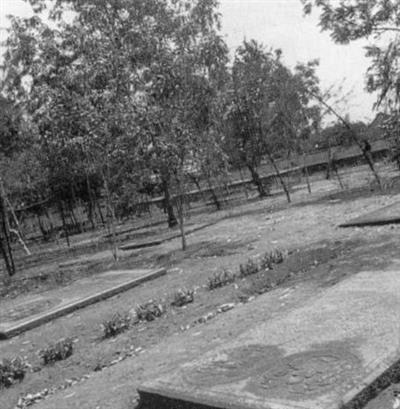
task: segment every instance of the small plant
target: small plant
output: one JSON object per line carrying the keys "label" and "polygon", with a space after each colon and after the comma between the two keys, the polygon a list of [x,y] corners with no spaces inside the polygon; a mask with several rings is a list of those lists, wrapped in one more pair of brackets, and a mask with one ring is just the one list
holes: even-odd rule
{"label": "small plant", "polygon": [[282,251],[278,249],[274,249],[271,253],[270,255],[272,263],[277,264],[278,264],[282,263],[284,259],[284,255]]}
{"label": "small plant", "polygon": [[137,316],[139,320],[152,321],[156,318],[160,317],[161,316],[165,313],[165,309],[163,305],[160,303],[151,300],[146,303],[141,305],[138,305],[136,309]]}
{"label": "small plant", "polygon": [[185,305],[193,302],[194,298],[194,290],[180,289],[174,293],[172,302],[171,303],[172,306],[181,307]]}
{"label": "small plant", "polygon": [[130,316],[127,314],[115,313],[111,319],[106,321],[102,323],[103,333],[103,338],[109,338],[113,337],[122,332],[128,329],[130,324]]}
{"label": "small plant", "polygon": [[260,261],[260,268],[264,270],[271,270],[273,267],[273,263],[270,252],[266,252],[262,257]]}
{"label": "small plant", "polygon": [[250,275],[255,274],[260,270],[260,268],[256,260],[251,259],[247,259],[249,260],[244,264],[240,264],[240,277],[245,277]]}
{"label": "small plant", "polygon": [[273,268],[273,264],[279,264],[283,262],[284,258],[284,254],[281,250],[277,249],[265,253],[261,259],[260,264],[260,268],[262,269],[269,270]]}
{"label": "small plant", "polygon": [[21,382],[24,379],[28,366],[24,360],[20,357],[16,357],[12,359],[3,359],[0,363],[0,388],[4,387],[7,388],[13,385],[17,381]]}
{"label": "small plant", "polygon": [[208,278],[208,281],[207,286],[210,291],[215,289],[218,288],[222,287],[235,281],[236,277],[235,276],[231,271],[225,269],[221,271],[216,273],[211,277]]}
{"label": "small plant", "polygon": [[67,358],[72,355],[73,351],[73,340],[70,338],[63,338],[58,341],[54,344],[52,344],[47,347],[39,352],[39,356],[43,359],[45,365],[53,363],[57,361],[63,360]]}

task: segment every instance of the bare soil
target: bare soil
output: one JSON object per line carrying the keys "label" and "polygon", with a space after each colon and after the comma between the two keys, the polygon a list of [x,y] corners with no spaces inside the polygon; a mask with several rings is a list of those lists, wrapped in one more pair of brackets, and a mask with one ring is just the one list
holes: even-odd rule
{"label": "bare soil", "polygon": [[[91,275],[113,268],[127,268],[165,266],[169,270],[167,275],[37,328],[0,343],[0,357],[22,356],[33,366],[22,382],[0,392],[0,409],[14,408],[19,398],[45,389],[58,388],[53,397],[36,404],[38,408],[102,408],[125,409],[135,406],[136,388],[140,382],[174,366],[177,362],[206,350],[216,343],[221,336],[233,336],[245,330],[248,323],[238,321],[234,314],[240,314],[240,308],[236,308],[230,313],[215,313],[221,305],[229,303],[250,308],[261,293],[272,292],[266,314],[281,312],[285,307],[274,303],[276,291],[301,291],[287,303],[294,303],[340,281],[347,276],[366,269],[386,269],[398,255],[399,225],[364,228],[342,229],[336,227],[343,221],[400,200],[400,189],[393,168],[382,164],[378,169],[386,176],[387,189],[383,192],[376,191],[365,166],[340,171],[347,189],[341,192],[337,181],[326,181],[320,175],[313,178],[313,193],[309,195],[303,183],[294,189],[292,204],[287,204],[283,195],[247,202],[216,212],[208,211],[190,218],[190,223],[213,222],[211,226],[188,237],[188,248],[184,253],[180,248],[180,239],[174,239],[156,247],[121,253],[120,262],[114,263],[106,242],[92,236],[97,246],[84,247],[77,245],[73,254],[56,246],[40,249],[40,254],[32,258],[20,280],[3,287],[3,297],[17,297],[24,292],[40,292],[65,285],[84,275]],[[169,307],[166,314],[151,322],[141,322],[115,338],[104,340],[102,336],[101,324],[116,312],[124,312],[150,299],[160,300]],[[225,268],[236,272],[247,259],[276,248],[287,251],[287,259],[270,270],[260,272],[213,291],[207,290],[207,279],[215,272]],[[74,337],[74,354],[64,361],[44,366],[38,355],[38,351],[63,337]],[[194,302],[182,308],[168,306],[173,296],[178,288],[195,289]],[[166,229],[154,226],[135,231],[139,236],[153,236]],[[266,319],[259,305],[255,310],[254,319]],[[129,233],[129,241],[136,236],[134,231]],[[162,356],[169,359],[168,363],[160,361]],[[186,345],[192,345],[184,354]],[[90,240],[83,236],[80,241]]]}

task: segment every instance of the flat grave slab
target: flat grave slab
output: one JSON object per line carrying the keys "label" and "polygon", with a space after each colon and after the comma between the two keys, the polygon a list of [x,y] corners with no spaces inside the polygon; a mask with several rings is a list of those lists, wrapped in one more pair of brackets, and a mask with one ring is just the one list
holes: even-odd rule
{"label": "flat grave slab", "polygon": [[357,227],[389,224],[396,223],[400,223],[400,202],[396,202],[395,204],[389,205],[368,213],[356,218],[354,218],[346,222],[339,225],[339,227]]}
{"label": "flat grave slab", "polygon": [[208,409],[212,408],[229,409],[325,409],[361,407],[369,397],[368,391],[399,367],[400,353],[400,322],[399,318],[400,302],[400,271],[366,271],[349,278],[328,289],[314,299],[282,316],[276,316],[260,325],[252,327],[251,308],[248,313],[249,331],[193,361],[184,364],[164,377],[144,383],[139,389],[141,409]]}
{"label": "flat grave slab", "polygon": [[110,271],[93,276],[78,280],[69,286],[59,289],[45,292],[39,295],[20,297],[18,299],[5,301],[0,304],[0,339],[6,339],[14,336],[20,333],[41,325],[51,320],[69,313],[79,308],[81,308],[110,297],[134,287],[142,283],[156,278],[166,274],[166,270],[163,268],[151,270],[147,269],[121,270]]}
{"label": "flat grave slab", "polygon": [[[138,249],[148,247],[156,246],[161,244],[166,241],[172,240],[172,239],[180,237],[181,235],[179,228],[174,229],[174,230],[161,234],[156,237],[152,237],[141,240],[137,240],[126,244],[119,247],[119,249],[124,251]],[[201,224],[196,224],[185,227],[185,234],[188,235],[205,228],[213,224],[214,223],[205,223]]]}

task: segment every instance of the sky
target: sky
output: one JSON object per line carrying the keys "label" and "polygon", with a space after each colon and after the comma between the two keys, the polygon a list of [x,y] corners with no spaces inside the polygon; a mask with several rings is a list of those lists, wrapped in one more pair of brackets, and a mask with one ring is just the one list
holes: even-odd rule
{"label": "sky", "polygon": [[[335,107],[343,114],[348,113],[351,120],[360,120],[367,121],[372,120],[375,114],[371,109],[375,98],[365,91],[365,73],[368,66],[368,60],[364,55],[366,42],[359,41],[346,45],[335,45],[327,33],[321,33],[318,24],[318,15],[304,16],[300,0],[220,0],[219,10],[221,14],[222,24],[222,32],[233,56],[234,49],[241,44],[244,38],[248,40],[254,39],[262,43],[269,48],[280,48],[283,52],[283,59],[291,68],[298,62],[305,62],[317,58],[320,62],[318,72],[321,82],[321,88],[326,89],[333,85],[337,87],[342,84],[345,92],[351,92],[347,104]],[[0,0],[0,28],[8,26],[6,15],[11,14],[22,16],[29,16],[31,12],[30,6],[21,0]],[[6,36],[6,30],[0,29],[0,40],[4,40]]]}

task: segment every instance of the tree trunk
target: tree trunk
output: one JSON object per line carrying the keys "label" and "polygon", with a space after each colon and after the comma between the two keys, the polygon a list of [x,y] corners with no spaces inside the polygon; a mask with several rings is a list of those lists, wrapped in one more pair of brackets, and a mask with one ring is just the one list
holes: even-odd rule
{"label": "tree trunk", "polygon": [[61,199],[59,202],[59,207],[60,215],[62,220],[62,224],[66,239],[67,245],[69,248],[70,246],[70,241],[69,236],[68,227],[66,224],[65,215],[63,205]]}
{"label": "tree trunk", "polygon": [[27,255],[31,255],[31,253],[24,240],[24,237],[22,231],[20,227],[20,224],[17,217],[13,207],[10,201],[5,193],[4,194],[4,198],[8,208],[9,209],[14,221],[15,227],[15,229],[10,229],[10,232],[13,232],[16,236],[19,242],[23,248]]}
{"label": "tree trunk", "polygon": [[210,193],[211,193],[212,199],[215,205],[217,210],[221,210],[221,206],[222,207],[217,195],[214,188],[213,187],[210,178],[208,174],[206,174],[207,185],[208,185]]}
{"label": "tree trunk", "polygon": [[111,193],[109,187],[108,178],[103,175],[104,181],[104,186],[106,195],[107,211],[107,225],[109,226],[109,230],[111,230],[112,250],[112,254],[115,261],[118,261],[117,239],[116,235],[115,214],[111,198]]}
{"label": "tree trunk", "polygon": [[243,190],[245,194],[247,200],[248,198],[249,200],[249,195],[246,184],[244,180],[244,176],[242,171],[242,167],[240,165],[239,169],[239,173],[240,173],[241,180],[243,183]]}
{"label": "tree trunk", "polygon": [[8,218],[7,209],[5,204],[5,200],[4,196],[5,194],[2,180],[0,178],[0,250],[3,256],[7,271],[10,277],[14,275],[16,271],[12,252],[9,223]]}
{"label": "tree trunk", "polygon": [[311,185],[310,183],[309,176],[308,167],[306,163],[306,157],[304,153],[303,156],[303,168],[306,179],[307,186],[309,194],[311,194],[312,193],[311,189]]}
{"label": "tree trunk", "polygon": [[99,201],[99,200],[96,199],[95,201],[97,206],[97,208],[100,218],[101,222],[104,228],[105,224],[106,225],[104,217],[101,209],[101,205]]}
{"label": "tree trunk", "polygon": [[256,186],[260,197],[264,197],[267,196],[267,193],[264,187],[261,179],[257,171],[253,165],[249,164],[247,164],[247,166],[251,174],[252,178],[253,181]]}
{"label": "tree trunk", "polygon": [[275,171],[277,176],[279,179],[283,189],[286,195],[288,203],[291,203],[291,200],[290,193],[277,166],[273,157],[269,151],[267,151],[267,154],[270,161]]}
{"label": "tree trunk", "polygon": [[168,226],[171,228],[177,226],[178,222],[174,214],[174,213],[169,190],[168,182],[165,178],[162,181],[162,187],[164,194],[164,207],[167,213],[168,217]]}
{"label": "tree trunk", "polygon": [[336,175],[340,185],[341,189],[344,190],[344,186],[341,179],[335,160],[334,156],[332,159],[332,168]]}
{"label": "tree trunk", "polygon": [[179,223],[179,227],[181,235],[182,249],[184,251],[186,250],[187,246],[185,231],[184,220],[184,210],[183,195],[181,187],[179,185],[179,196],[177,199],[177,206]]}

